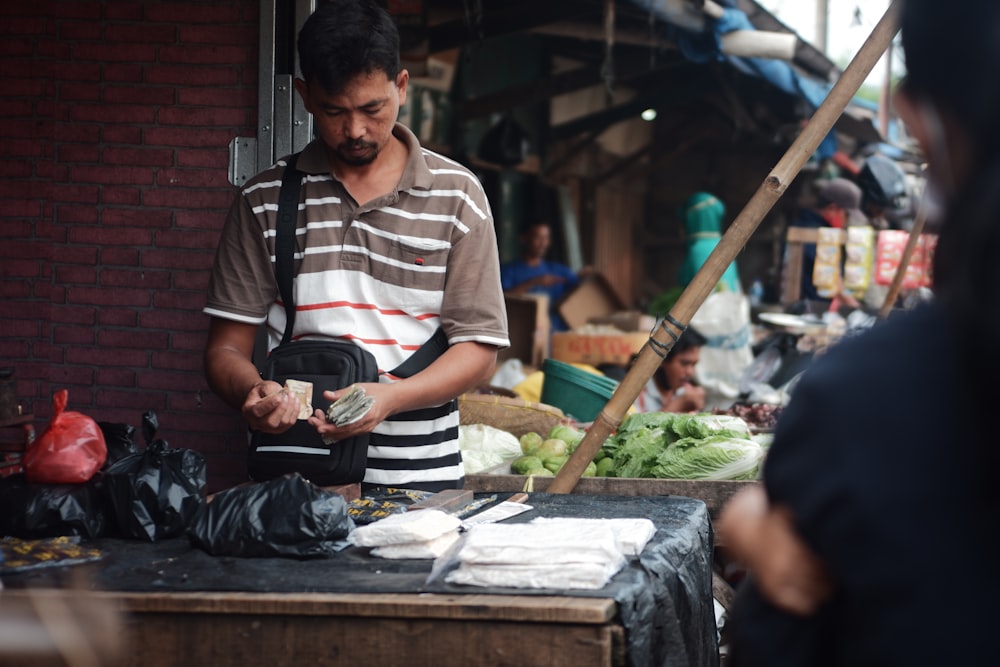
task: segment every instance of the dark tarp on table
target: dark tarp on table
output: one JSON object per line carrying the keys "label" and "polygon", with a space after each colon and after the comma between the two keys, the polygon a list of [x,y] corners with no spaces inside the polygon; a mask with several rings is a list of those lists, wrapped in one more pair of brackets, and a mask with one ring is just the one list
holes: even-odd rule
{"label": "dark tarp on table", "polygon": [[[613,598],[617,604],[622,625],[626,630],[628,663],[634,667],[659,666],[714,667],[719,664],[712,588],[713,535],[707,506],[702,500],[672,496],[619,496],[534,493],[528,502],[534,509],[506,521],[523,522],[538,517],[628,518],[645,517],[652,520],[658,529],[639,557],[633,557],[606,587],[596,591],[473,587],[443,583],[443,576],[427,584],[432,560],[390,560],[373,557],[366,548],[350,547],[330,557],[313,559],[216,557],[191,546],[185,537],[151,543],[116,539],[102,539],[91,542],[106,555],[99,563],[78,566],[92,568],[93,587],[102,590],[149,592],[236,591],[257,592],[403,593],[559,595]],[[5,576],[2,581],[9,587],[50,586],[59,576],[58,568]]]}

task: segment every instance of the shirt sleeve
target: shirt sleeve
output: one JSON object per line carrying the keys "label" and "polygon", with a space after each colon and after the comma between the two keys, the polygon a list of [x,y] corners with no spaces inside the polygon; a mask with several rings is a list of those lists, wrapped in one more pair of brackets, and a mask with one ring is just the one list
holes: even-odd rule
{"label": "shirt sleeve", "polygon": [[[467,231],[456,236],[448,259],[447,276],[442,304],[441,324],[451,343],[473,341],[505,348],[509,346],[506,311],[500,276],[500,267],[497,241],[491,214],[484,217],[474,214],[466,207],[458,212]],[[488,206],[485,202],[478,208],[488,212]]]}
{"label": "shirt sleeve", "polygon": [[271,252],[265,240],[265,234],[242,191],[234,200],[223,228],[210,277],[208,292],[204,312],[212,316],[258,324],[266,319],[268,309],[277,297],[277,287],[271,260]]}

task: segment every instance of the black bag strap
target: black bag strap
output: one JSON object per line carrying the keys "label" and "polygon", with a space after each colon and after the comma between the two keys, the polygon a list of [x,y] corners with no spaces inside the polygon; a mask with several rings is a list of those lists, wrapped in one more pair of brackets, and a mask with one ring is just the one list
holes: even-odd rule
{"label": "black bag strap", "polygon": [[283,175],[279,196],[276,230],[275,252],[276,278],[280,295],[286,312],[286,323],[281,344],[290,342],[295,320],[295,309],[293,293],[293,261],[296,244],[296,231],[300,188],[303,174],[295,167],[299,153],[289,156]]}
{"label": "black bag strap", "polygon": [[449,348],[448,340],[440,326],[429,339],[416,351],[402,363],[390,372],[393,376],[404,378],[414,375],[428,366]]}
{"label": "black bag strap", "polygon": [[[286,312],[286,323],[281,344],[290,343],[296,314],[293,293],[293,262],[296,243],[296,231],[300,191],[303,173],[295,167],[300,153],[295,153],[289,157],[283,174],[278,203],[275,249],[275,264],[276,278],[280,295]],[[425,343],[405,361],[389,373],[398,377],[409,377],[424,369],[448,349],[449,345],[443,330],[439,327]]]}

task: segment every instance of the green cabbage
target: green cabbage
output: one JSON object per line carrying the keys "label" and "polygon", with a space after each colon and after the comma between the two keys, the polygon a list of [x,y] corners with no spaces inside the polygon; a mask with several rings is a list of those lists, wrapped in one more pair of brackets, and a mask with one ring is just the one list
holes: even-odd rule
{"label": "green cabbage", "polygon": [[[693,479],[752,479],[756,476],[763,450],[750,439],[749,425],[742,419],[725,415],[652,412],[634,414],[627,416],[615,433],[606,440],[601,448],[614,460],[613,475],[617,477],[651,477]],[[748,443],[754,450],[748,451],[746,446],[718,445],[722,442]],[[687,452],[703,444],[708,445],[705,451]]]}
{"label": "green cabbage", "polygon": [[550,431],[547,436],[548,439],[560,439],[567,443],[570,452],[574,451],[586,434],[586,432],[566,424],[556,424]]}
{"label": "green cabbage", "polygon": [[685,438],[677,441],[666,448],[657,458],[651,469],[651,476],[659,478],[689,479],[700,480],[747,480],[757,478],[764,450],[759,444],[751,440],[722,435],[715,435],[703,439]]}

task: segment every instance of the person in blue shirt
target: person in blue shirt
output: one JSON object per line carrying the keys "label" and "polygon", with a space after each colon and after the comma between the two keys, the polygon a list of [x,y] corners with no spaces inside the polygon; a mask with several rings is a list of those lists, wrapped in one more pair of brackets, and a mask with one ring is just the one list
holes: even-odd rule
{"label": "person in blue shirt", "polygon": [[543,294],[548,296],[551,327],[552,331],[564,331],[569,328],[558,312],[558,305],[561,299],[572,291],[589,272],[586,267],[578,273],[567,265],[545,259],[551,246],[552,232],[550,223],[539,221],[531,224],[521,233],[520,238],[522,250],[521,258],[501,265],[501,283],[503,291],[508,295],[522,296],[528,294]]}

